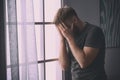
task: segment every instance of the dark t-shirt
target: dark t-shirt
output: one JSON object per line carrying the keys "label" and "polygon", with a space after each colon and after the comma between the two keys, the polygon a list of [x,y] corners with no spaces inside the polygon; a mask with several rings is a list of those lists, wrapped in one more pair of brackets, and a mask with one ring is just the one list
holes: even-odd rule
{"label": "dark t-shirt", "polygon": [[99,52],[95,59],[94,60],[87,68],[84,69],[83,70],[75,59],[70,50],[70,47],[68,50],[70,55],[71,61],[71,68],[72,80],[106,80],[106,77],[104,68],[104,64],[105,50],[105,40],[102,30],[98,27],[94,25],[87,23],[86,22],[85,28],[82,32],[78,34],[75,38],[76,43],[79,47],[79,48],[83,49],[84,46],[87,46],[95,48],[99,48]]}

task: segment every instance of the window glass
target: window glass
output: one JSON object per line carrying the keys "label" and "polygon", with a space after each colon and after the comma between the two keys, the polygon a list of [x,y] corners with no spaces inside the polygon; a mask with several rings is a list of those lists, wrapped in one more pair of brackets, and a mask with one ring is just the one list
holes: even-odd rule
{"label": "window glass", "polygon": [[12,80],[11,77],[11,68],[7,68],[7,80]]}
{"label": "window glass", "polygon": [[22,15],[21,9],[22,10],[21,0],[16,0],[17,12],[17,20],[19,23],[23,21],[21,21]]}
{"label": "window glass", "polygon": [[46,80],[51,80],[49,79],[54,80],[62,80],[62,76],[61,78],[62,74],[62,71],[58,65],[58,62],[56,61],[52,62],[47,62],[46,65]]}
{"label": "window glass", "polygon": [[54,16],[58,9],[59,8],[61,7],[61,0],[44,0],[45,2],[45,21],[48,22],[53,22],[53,20]]}
{"label": "window glass", "polygon": [[44,47],[43,34],[43,25],[35,25],[35,29],[36,43],[37,53],[38,61],[41,60],[45,59],[44,58]]}
{"label": "window glass", "polygon": [[39,76],[39,80],[44,80],[44,65],[45,64],[41,63],[39,64],[38,64]]}
{"label": "window glass", "polygon": [[43,22],[43,0],[33,0],[34,6],[34,18],[35,22]]}
{"label": "window glass", "polygon": [[46,59],[57,58],[58,57],[59,43],[59,38],[57,30],[55,26],[53,25],[46,25],[45,28],[45,57]]}
{"label": "window glass", "polygon": [[10,50],[9,43],[10,45],[9,40],[9,36],[8,29],[8,25],[6,25],[6,43],[7,47],[6,45],[7,52],[6,50],[7,55],[6,53],[7,61],[7,65],[10,65]]}

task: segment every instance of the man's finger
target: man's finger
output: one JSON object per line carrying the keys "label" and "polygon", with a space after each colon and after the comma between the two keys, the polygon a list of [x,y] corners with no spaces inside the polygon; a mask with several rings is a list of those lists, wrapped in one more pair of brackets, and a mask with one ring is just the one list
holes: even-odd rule
{"label": "man's finger", "polygon": [[63,31],[65,31],[65,29],[62,25],[61,23],[59,28]]}
{"label": "man's finger", "polygon": [[66,29],[68,29],[66,25],[62,22],[61,25]]}
{"label": "man's finger", "polygon": [[74,23],[72,23],[71,28],[72,31],[73,29]]}

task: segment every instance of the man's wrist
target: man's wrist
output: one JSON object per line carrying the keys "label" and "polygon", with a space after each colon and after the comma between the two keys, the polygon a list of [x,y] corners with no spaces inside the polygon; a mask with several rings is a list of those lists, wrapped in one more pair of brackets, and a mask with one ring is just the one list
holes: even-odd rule
{"label": "man's wrist", "polygon": [[60,41],[64,41],[64,38],[63,38],[61,39],[60,40]]}
{"label": "man's wrist", "polygon": [[71,45],[75,44],[75,42],[73,38],[69,39],[66,41],[70,44],[68,45]]}

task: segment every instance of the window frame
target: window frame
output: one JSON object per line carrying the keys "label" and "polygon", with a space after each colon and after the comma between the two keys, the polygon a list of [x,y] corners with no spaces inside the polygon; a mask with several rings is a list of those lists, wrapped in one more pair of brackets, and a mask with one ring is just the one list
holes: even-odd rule
{"label": "window frame", "polygon": [[[44,56],[43,60],[38,60],[38,64],[42,63],[44,67],[43,70],[44,68],[43,72],[44,70],[44,80],[46,80],[46,63],[49,62],[58,61],[58,58],[46,59],[45,56],[46,58],[45,52],[46,54],[45,49],[45,25],[50,25],[55,24],[51,21],[52,22],[46,22],[45,19],[45,1],[43,0],[43,6],[42,4],[43,8],[43,22],[35,22],[34,25],[44,25],[42,26],[43,28],[43,48],[44,46],[43,55]],[[62,80],[65,80],[64,73],[62,70]],[[63,0],[59,0],[61,1],[61,7],[63,7]]]}
{"label": "window frame", "polygon": [[[43,74],[44,74],[44,80],[46,80],[46,64],[48,62],[58,61],[58,59],[57,58],[53,58],[53,59],[45,59],[46,56],[45,56],[45,25],[52,25],[53,24],[53,22],[45,22],[45,11],[44,10],[45,10],[45,7],[44,6],[45,6],[44,0],[43,0],[43,5],[42,6],[43,6],[43,22],[34,22],[35,27],[36,25],[43,25],[42,27],[43,27],[43,44],[44,44],[43,48],[44,47],[44,57],[43,60],[38,60],[38,64],[42,63],[44,67],[44,70],[43,70],[44,71]],[[0,80],[2,79],[2,80],[7,80],[7,68],[11,68],[11,65],[6,65],[6,52],[5,52],[6,50],[4,50],[4,49],[6,49],[6,47],[3,49],[4,51],[3,51],[4,52],[3,54],[4,54],[4,57],[3,57],[4,59],[3,59],[4,61],[2,61],[2,63],[5,62],[5,65],[4,64],[2,65],[3,68],[1,69],[6,70],[4,71],[6,73],[4,74],[5,75],[0,77]],[[5,32],[2,32],[2,34],[4,33],[4,36],[3,35],[1,39],[3,38],[3,42],[0,41],[3,44],[3,42],[5,43],[6,41],[5,41],[5,38],[6,36],[5,36]],[[5,1],[4,0],[0,0],[1,3],[1,6],[3,6],[2,4],[4,3],[4,6],[6,6]],[[0,7],[0,9],[2,12],[6,12],[2,10],[6,10],[3,7]],[[63,6],[63,0],[61,0],[61,8]],[[5,30],[5,27],[0,27],[0,30],[3,30],[3,29]],[[7,26],[4,24],[4,22],[7,22],[5,21],[3,22],[3,24],[0,24],[5,26]],[[3,17],[4,16],[4,13],[3,13],[3,15],[0,15],[0,17]],[[64,80],[63,76],[64,77],[62,73],[62,80]],[[1,70],[0,74],[1,74],[1,71],[3,75],[3,73],[2,70]],[[3,77],[6,78],[6,79],[1,78],[1,77]],[[1,18],[2,19],[1,21],[3,20],[3,18]],[[1,8],[3,8],[3,9],[1,10]],[[4,47],[6,44],[4,44]],[[2,48],[1,46],[0,48]],[[3,45],[0,45],[3,46]],[[3,69],[4,68],[4,69]]]}

